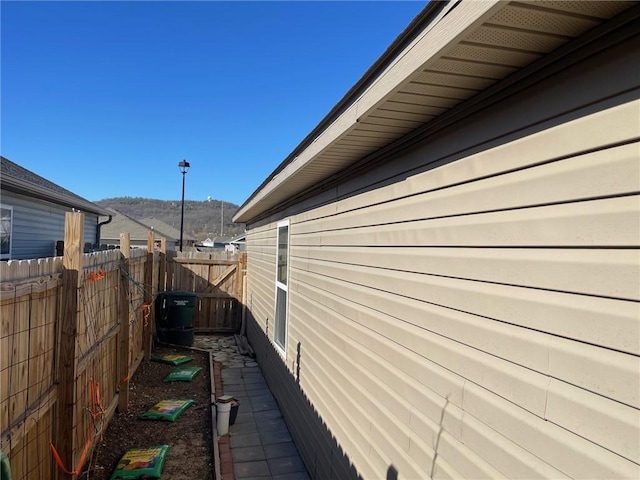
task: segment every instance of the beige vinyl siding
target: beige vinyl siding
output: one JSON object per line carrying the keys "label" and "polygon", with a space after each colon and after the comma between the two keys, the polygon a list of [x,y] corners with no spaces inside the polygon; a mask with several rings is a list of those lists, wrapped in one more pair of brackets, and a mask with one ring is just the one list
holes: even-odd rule
{"label": "beige vinyl siding", "polygon": [[[635,405],[639,404],[637,383],[640,363],[628,354],[614,351],[610,353],[602,348],[587,344],[577,345],[563,338],[533,330],[529,331],[506,321],[487,322],[487,315],[471,314],[459,308],[456,299],[471,295],[468,290],[458,289],[445,299],[449,304],[445,306],[432,302],[428,294],[432,288],[431,283],[423,282],[414,274],[402,274],[388,275],[386,279],[403,286],[402,295],[387,293],[381,289],[382,278],[370,270],[362,276],[357,275],[359,267],[344,268],[330,279],[307,275],[294,279],[301,284],[309,283],[326,291],[341,291],[345,298],[358,298],[361,305],[387,315],[392,319],[400,317],[407,325],[407,334],[414,327],[440,335],[445,343],[447,339],[453,338],[472,347],[546,375],[559,375],[552,366],[571,376],[572,383],[585,386],[592,385],[596,393],[609,396],[624,403]],[[402,341],[405,332],[399,332],[397,322],[390,320],[388,337]],[[407,297],[404,287],[411,282],[417,290],[425,293]],[[606,368],[596,369],[604,353],[608,355]],[[573,359],[576,364],[567,370],[565,363]],[[445,356],[451,362],[453,353],[448,351]],[[532,401],[532,397],[527,394],[523,402]],[[347,311],[349,319],[358,312]],[[342,305],[338,303],[334,310],[339,312]],[[415,340],[418,344],[425,343],[426,339]],[[510,296],[506,295],[501,300],[506,302]],[[585,371],[574,370],[581,365]],[[493,300],[494,296],[486,295],[486,299]],[[367,316],[367,320],[371,326],[371,318]],[[508,383],[520,381],[515,378]],[[349,279],[338,279],[340,275]],[[520,379],[526,383],[531,380]]]}
{"label": "beige vinyl siding", "polygon": [[[261,357],[282,368],[272,386],[279,402],[290,402],[289,423],[313,478],[345,478],[322,469],[334,452],[323,434],[309,434],[295,419],[307,415],[304,405],[319,416],[363,479],[388,478],[395,470],[400,478],[640,478],[640,103],[637,82],[624,73],[604,79],[603,53],[560,75],[435,135],[432,139],[360,175],[337,182],[320,197],[308,199],[256,225],[248,224],[248,257],[253,341],[273,318],[276,222],[290,219],[289,343],[284,359],[263,347]],[[618,45],[605,61],[628,69],[633,56]],[[289,401],[287,393],[299,392],[304,401]]]}
{"label": "beige vinyl siding", "polygon": [[[543,241],[531,241],[540,215],[518,214],[519,229],[527,243],[517,243],[508,231],[498,249],[482,250],[481,229],[472,230],[443,259],[433,248],[414,256],[398,244],[436,244],[434,238],[414,240],[407,232],[425,232],[424,228],[411,229],[411,219],[403,219],[403,228],[361,227],[348,233],[340,229],[342,214],[336,215],[335,225],[326,217],[316,241],[308,242],[309,233],[298,233],[308,225],[292,222],[292,284],[298,294],[291,297],[291,342],[300,341],[303,345],[301,385],[316,391],[316,408],[335,417],[325,419],[347,450],[362,457],[356,464],[365,478],[378,478],[391,463],[408,478],[419,478],[432,468],[423,462],[436,454],[434,440],[443,406],[434,406],[429,416],[425,393],[410,400],[407,390],[420,382],[463,419],[462,425],[444,430],[454,458],[472,459],[466,478],[477,478],[493,468],[512,478],[610,477],[631,479],[639,472],[638,413],[639,399],[638,250],[594,250],[586,247],[638,245],[638,196],[594,200],[565,200],[577,215],[589,211],[579,236],[572,229],[552,228]],[[546,228],[555,216],[567,222],[575,216],[553,212],[542,217]],[[618,168],[621,185],[638,170]],[[511,424],[498,414],[517,405]],[[378,219],[378,213],[362,211],[361,218]],[[460,271],[442,271],[447,263],[457,264]],[[558,249],[557,245],[579,247],[569,250]],[[418,208],[407,208],[415,215],[421,215]],[[366,228],[376,229],[381,233],[372,235]],[[436,257],[434,273],[429,258]],[[492,262],[501,266],[495,272],[491,267]],[[593,203],[605,204],[599,211]],[[594,222],[594,213],[604,216]],[[448,461],[441,452],[436,458]],[[394,369],[381,367],[388,362]],[[340,404],[334,404],[337,391]]]}
{"label": "beige vinyl siding", "polygon": [[[382,314],[366,306],[347,308],[344,300],[325,293],[315,295],[318,299],[314,305],[323,312],[309,318],[309,311],[314,311],[311,304],[305,303],[302,308],[311,324],[320,323],[331,315],[331,330],[337,330],[342,334],[334,338],[325,330],[321,337],[336,348],[342,348],[345,358],[341,358],[334,352],[328,355],[337,371],[329,373],[332,379],[340,378],[340,372],[356,358],[354,344],[359,343],[384,359],[393,359],[393,363],[398,369],[391,375],[369,358],[364,358],[360,368],[381,374],[380,382],[384,382],[382,390],[368,386],[367,390],[376,402],[383,402],[388,396],[389,407],[396,403],[393,392],[401,392],[407,400],[407,386],[401,384],[421,382],[455,406],[463,407],[462,379],[479,384],[502,398],[521,406],[521,422],[528,416],[527,410],[542,419],[549,419],[546,413],[551,392],[549,375],[543,375],[455,341],[409,325],[399,325],[398,317]],[[567,386],[571,391],[575,402],[592,408],[590,416],[580,418],[593,426],[601,416],[614,415],[619,417],[618,429],[604,429],[600,441],[632,458],[637,458],[634,448],[637,434],[637,412],[623,404],[608,402],[602,405],[592,405],[588,402],[598,401],[598,396]],[[614,363],[624,359],[613,355],[614,368],[609,370],[609,375],[614,376],[620,372],[633,382],[629,388],[637,388],[636,370],[629,372]],[[335,387],[350,392],[346,385],[364,381],[361,372],[346,380],[344,385]],[[424,397],[416,396],[414,407],[427,410]],[[345,314],[338,317],[334,311],[342,305]],[[431,420],[437,421],[438,408],[434,408]],[[397,377],[399,382],[396,388],[388,388]],[[428,309],[421,312],[422,316],[430,316]],[[496,343],[510,338],[494,338]],[[565,419],[554,419],[562,426]],[[308,363],[308,359],[303,355],[302,364]],[[521,346],[522,342],[514,342],[514,347]],[[403,311],[399,310],[396,315],[403,316]],[[392,410],[399,415],[398,406]],[[341,289],[347,297],[351,293]],[[358,324],[360,328],[354,328],[352,324]],[[574,442],[583,443],[576,437]],[[392,303],[391,308],[400,306]],[[581,368],[588,369],[589,363]],[[615,459],[614,454],[607,461]],[[529,351],[534,350],[529,344]],[[332,365],[325,365],[326,370]]]}
{"label": "beige vinyl siding", "polygon": [[253,229],[246,235],[252,239],[247,241],[247,298],[248,306],[261,329],[266,330],[266,320],[270,318],[270,328],[273,328],[273,323],[275,304],[276,242],[276,228],[274,223],[259,228]]}
{"label": "beige vinyl siding", "polygon": [[[422,174],[424,192],[416,192],[417,181],[412,179],[291,217],[291,285],[289,347],[285,361],[292,375],[295,370],[295,344],[301,343],[300,385],[364,478],[380,478],[392,464],[404,478],[444,477],[469,478],[506,476],[512,478],[632,478],[639,473],[638,415],[640,383],[638,301],[640,296],[638,249],[639,216],[637,140],[621,138],[616,144],[585,154],[544,163],[545,149],[540,145],[530,168],[497,170],[493,175],[460,181],[464,163],[477,161],[477,155]],[[275,222],[249,234],[249,263],[252,291],[262,299],[255,318],[273,318],[273,281],[275,269]],[[601,124],[617,117],[615,113],[638,110],[637,101],[579,120]],[[570,122],[548,132],[550,136],[575,128]],[[434,178],[447,179],[452,186],[434,184]]]}
{"label": "beige vinyl siding", "polygon": [[[339,218],[329,217],[331,230],[338,230],[346,226],[351,228],[416,220],[415,209],[422,209],[423,219],[433,219],[498,211],[540,205],[544,206],[557,203],[629,194],[637,190],[640,167],[637,160],[638,144],[630,144],[586,154],[562,161],[557,161],[536,167],[531,167],[513,171],[472,183],[460,183],[467,179],[455,179],[448,177],[453,185],[445,189],[440,184],[433,190],[388,203],[380,202],[374,217],[368,209],[354,208],[338,203],[337,207],[344,212]],[[322,217],[315,221],[308,221],[300,226],[300,233],[326,232],[327,227]],[[638,108],[638,102],[625,105],[629,110]],[[433,173],[447,175],[448,171]],[[622,177],[619,172],[628,172]]]}

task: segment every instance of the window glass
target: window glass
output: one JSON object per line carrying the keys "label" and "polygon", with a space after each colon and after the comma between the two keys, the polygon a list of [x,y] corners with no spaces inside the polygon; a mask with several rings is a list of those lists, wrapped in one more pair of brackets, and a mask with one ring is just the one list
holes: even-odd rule
{"label": "window glass", "polygon": [[0,258],[9,260],[11,251],[12,216],[12,208],[2,206],[0,209]]}
{"label": "window glass", "polygon": [[287,280],[288,248],[288,225],[278,227],[278,238],[277,267],[277,281],[287,286]]}
{"label": "window glass", "polygon": [[277,260],[275,303],[275,315],[274,342],[279,348],[282,354],[285,355],[286,348],[288,297],[288,270],[289,248],[289,223],[287,221],[279,224],[277,228],[277,246],[276,250]]}
{"label": "window glass", "polygon": [[286,333],[286,321],[287,299],[287,292],[281,288],[277,288],[276,309],[274,340],[281,348],[285,349]]}

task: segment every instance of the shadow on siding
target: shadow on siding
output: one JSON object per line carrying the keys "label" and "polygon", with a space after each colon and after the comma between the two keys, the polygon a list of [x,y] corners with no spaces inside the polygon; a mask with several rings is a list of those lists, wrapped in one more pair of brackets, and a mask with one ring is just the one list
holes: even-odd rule
{"label": "shadow on siding", "polygon": [[[299,367],[300,345],[298,345],[297,371],[295,376],[288,370],[282,358],[260,328],[251,314],[247,311],[247,337],[255,353],[263,375],[278,403],[285,421],[308,471],[311,479],[363,480],[348,456],[338,444],[335,438],[312,404],[299,386]],[[387,478],[397,479],[397,471],[391,466],[389,470],[395,471],[395,475]]]}

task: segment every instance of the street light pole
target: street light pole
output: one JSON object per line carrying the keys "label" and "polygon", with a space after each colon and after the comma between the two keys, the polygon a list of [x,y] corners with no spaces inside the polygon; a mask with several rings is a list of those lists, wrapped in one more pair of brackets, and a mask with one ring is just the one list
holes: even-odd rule
{"label": "street light pole", "polygon": [[181,204],[182,206],[181,215],[180,234],[180,238],[179,249],[181,253],[183,249],[183,239],[184,217],[184,205],[185,183],[185,177],[187,172],[190,167],[189,161],[182,160],[178,165],[179,168],[182,174],[182,200]]}

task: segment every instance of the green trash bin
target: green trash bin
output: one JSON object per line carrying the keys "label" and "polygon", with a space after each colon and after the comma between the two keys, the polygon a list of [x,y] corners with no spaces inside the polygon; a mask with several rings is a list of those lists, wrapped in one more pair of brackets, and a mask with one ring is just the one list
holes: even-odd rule
{"label": "green trash bin", "polygon": [[187,346],[193,346],[194,337],[193,322],[194,324],[197,295],[193,292],[181,291],[167,291],[158,293],[155,303],[156,321],[158,339],[162,342],[178,345]]}
{"label": "green trash bin", "polygon": [[0,451],[0,480],[10,480],[12,479],[9,459],[4,452]]}
{"label": "green trash bin", "polygon": [[160,326],[171,329],[186,327],[192,327],[194,321],[197,296],[195,293],[186,291],[167,291],[158,293],[156,300],[156,318]]}

